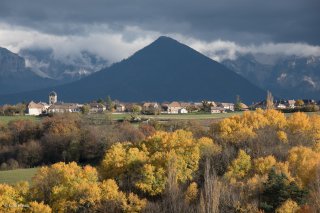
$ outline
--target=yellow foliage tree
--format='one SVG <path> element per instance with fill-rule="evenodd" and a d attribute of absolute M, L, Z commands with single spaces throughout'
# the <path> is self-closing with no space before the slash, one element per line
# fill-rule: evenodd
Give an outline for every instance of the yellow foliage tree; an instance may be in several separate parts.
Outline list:
<path fill-rule="evenodd" d="M 193 182 L 188 186 L 188 187 L 186 191 L 185 198 L 186 202 L 188 203 L 192 203 L 196 201 L 198 197 L 199 192 L 197 183 Z"/>
<path fill-rule="evenodd" d="M 247 184 L 246 184 L 249 189 L 248 193 L 252 193 L 250 192 L 256 193 L 258 190 L 258 192 L 262 190 L 263 188 L 263 184 L 267 181 L 268 177 L 267 175 L 259 175 L 255 174 L 254 176 L 249 179 L 248 178 Z"/>
<path fill-rule="evenodd" d="M 51 206 L 54 212 L 61 211 L 74 212 L 80 209 L 92 207 L 98 202 L 100 201 L 100 189 L 97 181 L 98 181 L 97 171 L 93 168 L 89 166 L 82 168 L 73 162 L 69 164 L 61 163 L 55 164 L 49 167 L 42 167 L 36 174 L 32 181 L 31 189 L 30 190 L 32 198 L 38 201 L 43 201 Z"/>
<path fill-rule="evenodd" d="M 271 126 L 280 129 L 285 128 L 287 124 L 287 120 L 284 114 L 276 110 L 266 110 L 264 111 L 263 112 L 264 116 L 266 119 L 268 124 L 266 125 Z"/>
<path fill-rule="evenodd" d="M 287 121 L 283 113 L 279 112 L 275 110 L 268 110 L 264 111 L 258 108 L 255 112 L 244 112 L 242 116 L 235 116 L 221 120 L 218 124 L 214 130 L 222 140 L 231 142 L 235 143 L 248 140 L 257 137 L 256 131 L 260 129 L 268 126 L 272 127 L 276 129 L 282 129 L 287 125 Z"/>
<path fill-rule="evenodd" d="M 232 182 L 236 182 L 236 181 L 244 178 L 250 170 L 251 168 L 251 159 L 250 155 L 246 154 L 243 150 L 239 150 L 239 151 L 238 155 L 236 159 L 232 161 L 231 165 L 228 168 L 228 170 L 226 174 L 224 175 Z"/>
<path fill-rule="evenodd" d="M 136 147 L 133 147 L 132 143 L 128 142 L 123 143 L 117 143 L 111 146 L 111 147 L 107 152 L 101 164 L 100 172 L 103 178 L 115 178 L 119 179 L 123 178 L 123 175 L 130 173 L 135 173 L 139 166 L 140 165 L 146 162 L 147 158 L 147 154 L 144 150 L 140 150 Z"/>
<path fill-rule="evenodd" d="M 184 182 L 191 179 L 193 174 L 198 168 L 200 156 L 200 142 L 206 141 L 205 143 L 209 143 L 207 139 L 197 140 L 193 137 L 192 133 L 182 130 L 178 130 L 174 132 L 157 132 L 152 136 L 143 141 L 138 144 L 127 143 L 123 144 L 117 143 L 108 150 L 101 165 L 101 173 L 104 178 L 116 178 L 121 184 L 123 177 L 131 176 L 125 180 L 131 180 L 136 187 L 144 192 L 154 195 L 162 193 L 166 186 L 169 165 L 176 171 L 176 181 Z"/>
<path fill-rule="evenodd" d="M 280 130 L 281 131 L 277 131 L 277 136 L 280 142 L 284 143 L 288 143 L 288 138 L 286 133 L 285 132 Z"/>
<path fill-rule="evenodd" d="M 29 202 L 29 206 L 26 211 L 28 213 L 50 213 L 52 212 L 52 208 L 51 210 L 50 206 L 44 204 L 43 202 L 39 203 L 35 201 L 31 202 Z"/>
<path fill-rule="evenodd" d="M 289 199 L 283 203 L 280 207 L 276 209 L 276 213 L 294 213 L 298 212 L 300 208 L 299 207 L 297 203 L 290 199 Z"/>
<path fill-rule="evenodd" d="M 261 175 L 265 175 L 269 173 L 269 172 L 276 163 L 276 158 L 275 160 L 274 156 L 268 156 L 266 157 L 262 157 L 254 160 L 254 168 L 257 173 Z"/>
<path fill-rule="evenodd" d="M 137 213 L 142 211 L 145 207 L 147 203 L 147 200 L 145 199 L 141 199 L 136 195 L 133 193 L 129 193 L 129 194 L 126 200 L 126 203 L 123 204 L 123 211 L 127 213 Z"/>
<path fill-rule="evenodd" d="M 106 179 L 108 180 L 104 180 L 101 184 L 101 200 L 111 201 L 115 201 L 121 203 L 123 203 L 125 199 L 125 194 L 120 191 L 119 192 L 119 188 L 116 182 L 112 179 Z"/>
<path fill-rule="evenodd" d="M 320 141 L 318 142 L 316 142 L 313 147 L 313 150 L 318 153 L 320 153 Z"/>
<path fill-rule="evenodd" d="M 289 182 L 295 181 L 294 180 L 294 178 L 293 178 L 289 169 L 289 162 L 285 161 L 287 162 L 277 162 L 274 167 L 275 169 L 276 174 L 284 174 L 287 178 Z"/>
<path fill-rule="evenodd" d="M 313 141 L 315 144 L 319 144 L 320 142 L 320 115 L 313 115 L 310 117 L 311 129 L 311 134 Z"/>
<path fill-rule="evenodd" d="M 300 112 L 295 112 L 297 113 L 293 113 L 287 120 L 288 128 L 289 129 L 291 133 L 295 134 L 300 133 L 304 134 L 311 129 L 311 125 L 309 117 L 307 114 Z"/>
<path fill-rule="evenodd" d="M 106 204 L 113 204 L 108 206 L 110 206 L 114 208 L 112 209 L 104 209 L 107 211 L 113 212 L 113 210 L 117 209 L 121 210 L 120 209 L 124 212 L 132 213 L 137 212 L 141 212 L 141 210 L 145 208 L 147 202 L 145 199 L 141 199 L 136 195 L 130 192 L 128 196 L 126 196 L 123 192 L 119 191 L 119 188 L 117 184 L 114 180 L 110 179 L 106 180 L 104 180 L 101 184 L 101 202 L 102 206 L 106 206 Z"/>
<path fill-rule="evenodd" d="M 243 141 L 247 140 L 256 136 L 256 134 L 252 125 L 247 125 L 244 121 L 241 116 L 232 116 L 234 117 L 226 118 L 219 122 L 215 130 L 215 131 L 221 139 L 227 142 L 237 143 Z M 244 116 L 249 113 L 245 112 Z"/>
<path fill-rule="evenodd" d="M 142 179 L 136 182 L 135 185 L 140 189 L 145 192 L 147 192 L 153 195 L 161 194 L 165 188 L 167 179 L 166 173 L 165 169 L 161 167 L 157 167 L 150 164 L 146 164 L 143 166 L 142 173 Z"/>
<path fill-rule="evenodd" d="M 295 147 L 290 150 L 288 159 L 291 171 L 297 178 L 297 182 L 302 186 L 308 186 L 316 177 L 317 168 L 320 166 L 320 153 L 318 153 L 309 148 L 301 146 L 297 147 Z"/>
<path fill-rule="evenodd" d="M 214 142 L 211 138 L 205 137 L 203 137 L 199 139 L 198 138 L 198 142 L 200 150 L 201 156 L 210 156 L 215 155 L 220 153 L 222 149 L 218 144 L 214 143 Z"/>
<path fill-rule="evenodd" d="M 13 187 L 9 185 L 5 184 L 0 184 L 0 212 L 6 212 L 10 213 L 17 212 L 22 212 L 23 206 L 23 197 L 20 196 L 17 190 Z"/>

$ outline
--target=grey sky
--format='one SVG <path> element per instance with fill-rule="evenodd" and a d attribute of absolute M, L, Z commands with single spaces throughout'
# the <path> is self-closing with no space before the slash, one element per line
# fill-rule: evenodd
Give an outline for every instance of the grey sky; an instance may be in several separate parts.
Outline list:
<path fill-rule="evenodd" d="M 88 37 L 94 35 L 121 35 L 121 42 L 129 45 L 133 40 L 136 44 L 130 53 L 151 41 L 157 36 L 162 34 L 173 35 L 190 45 L 196 46 L 197 42 L 205 42 L 201 45 L 221 40 L 235 43 L 243 48 L 248 48 L 253 45 L 260 47 L 266 43 L 277 44 L 289 43 L 293 45 L 296 43 L 309 45 L 309 47 L 319 48 L 320 42 L 320 0 L 280 0 L 276 1 L 248 0 L 129 0 L 117 0 L 111 1 L 101 0 L 0 0 L 0 46 L 14 47 L 16 40 L 3 38 L 9 34 L 1 33 L 1 30 L 5 31 L 16 30 L 27 32 L 33 31 L 45 35 L 50 35 L 56 38 Z M 203 52 L 210 52 L 209 48 Z"/>

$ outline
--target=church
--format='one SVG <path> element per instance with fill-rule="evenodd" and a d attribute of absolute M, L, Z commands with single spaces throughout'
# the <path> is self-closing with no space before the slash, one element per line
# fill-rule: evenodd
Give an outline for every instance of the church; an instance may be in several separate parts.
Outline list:
<path fill-rule="evenodd" d="M 37 116 L 46 114 L 57 113 L 62 113 L 71 112 L 69 113 L 76 112 L 80 112 L 81 110 L 82 105 L 81 104 L 73 103 L 68 103 L 58 102 L 58 97 L 57 92 L 53 91 L 49 93 L 49 95 L 48 104 L 43 102 L 36 103 L 33 101 L 30 102 L 27 107 L 27 114 Z"/>

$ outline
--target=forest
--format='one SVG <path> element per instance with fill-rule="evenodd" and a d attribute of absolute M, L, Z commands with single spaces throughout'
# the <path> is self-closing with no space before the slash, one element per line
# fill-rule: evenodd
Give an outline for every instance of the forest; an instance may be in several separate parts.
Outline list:
<path fill-rule="evenodd" d="M 107 118 L 101 123 L 95 124 L 87 120 L 80 114 L 67 114 L 50 116 L 39 121 L 27 120 L 17 120 L 4 124 L 0 124 L 0 170 L 20 168 L 40 167 L 31 182 L 20 182 L 12 185 L 0 183 L 0 212 L 142 212 L 146 213 L 159 212 L 215 213 L 220 212 L 265 212 L 290 213 L 295 212 L 306 213 L 320 212 L 320 115 L 300 112 L 287 114 L 274 110 L 256 110 L 227 118 L 213 121 L 208 127 L 196 121 L 178 121 L 160 122 L 153 120 L 138 125 L 127 122 L 114 122 Z"/>

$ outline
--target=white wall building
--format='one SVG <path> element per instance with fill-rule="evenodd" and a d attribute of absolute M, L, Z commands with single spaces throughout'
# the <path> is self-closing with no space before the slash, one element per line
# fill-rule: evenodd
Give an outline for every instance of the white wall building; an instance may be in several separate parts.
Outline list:
<path fill-rule="evenodd" d="M 32 101 L 28 104 L 27 110 L 27 114 L 29 115 L 33 115 L 37 116 L 42 114 L 42 113 L 46 111 L 46 107 L 41 103 L 36 103 Z"/>
<path fill-rule="evenodd" d="M 184 108 L 180 108 L 182 109 L 179 109 L 178 113 L 179 111 L 179 114 L 187 114 L 189 112 Z"/>

